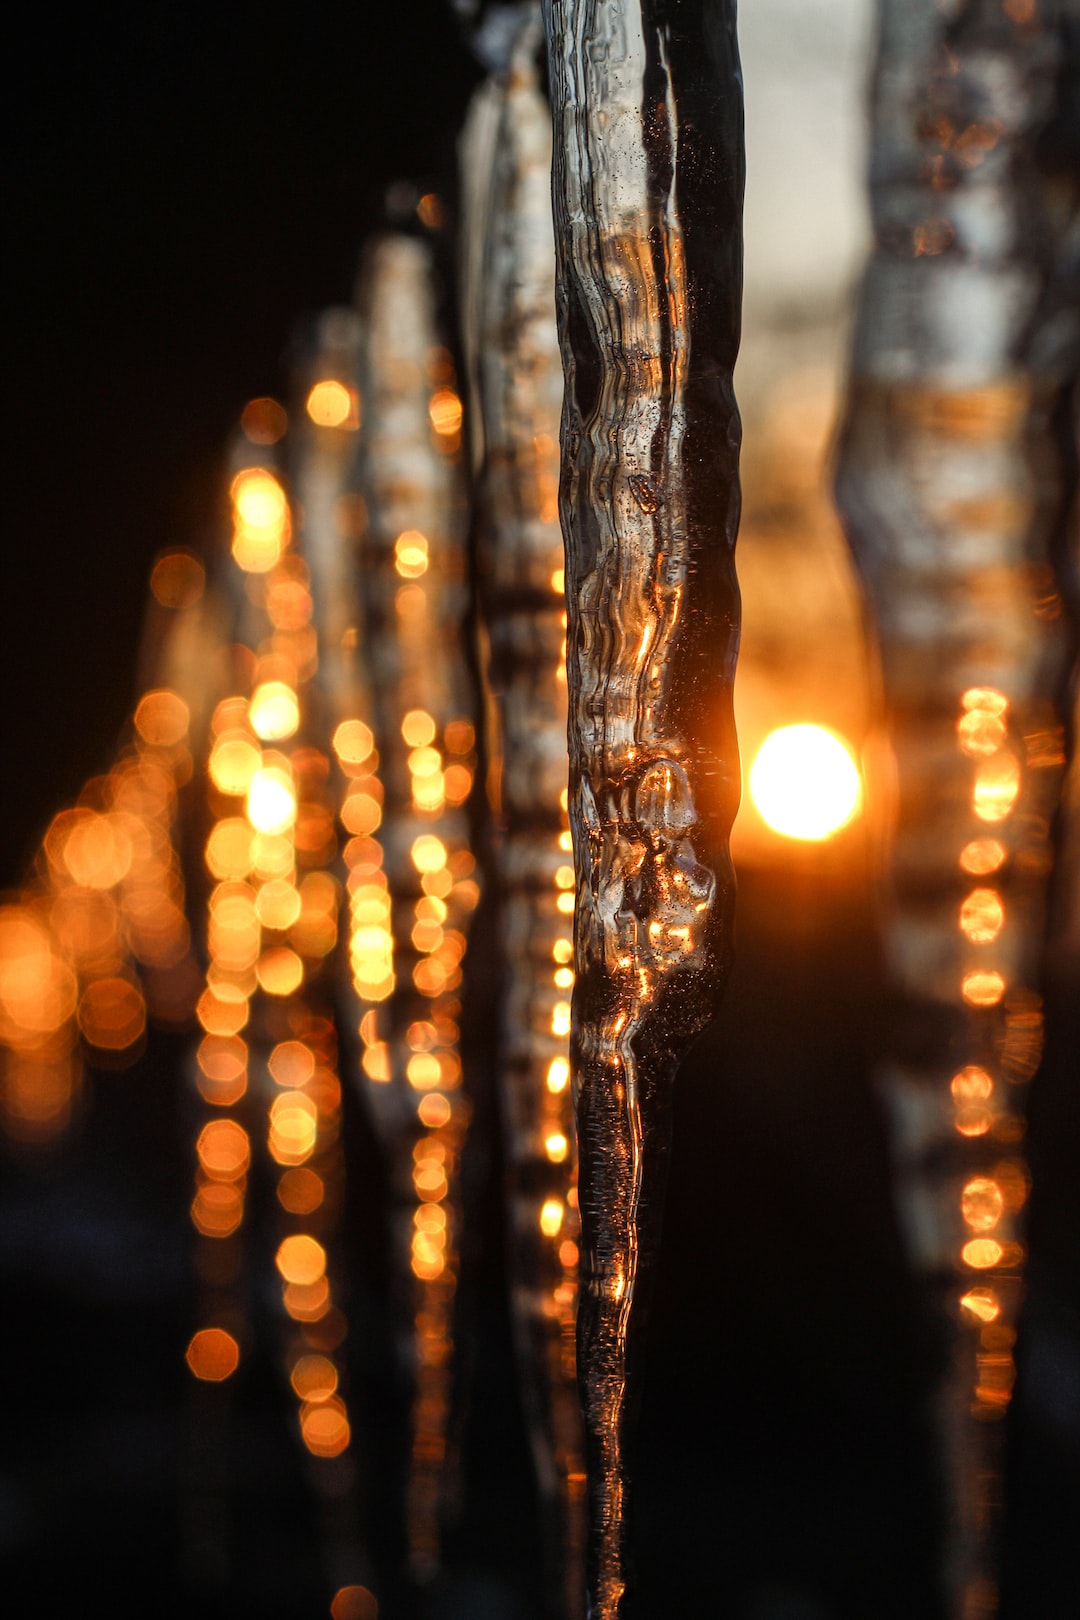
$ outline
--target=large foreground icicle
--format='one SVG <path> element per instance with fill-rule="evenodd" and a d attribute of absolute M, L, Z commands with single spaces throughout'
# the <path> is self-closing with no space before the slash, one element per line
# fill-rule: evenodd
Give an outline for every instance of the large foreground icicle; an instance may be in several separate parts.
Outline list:
<path fill-rule="evenodd" d="M 579 1376 L 586 1419 L 590 1517 L 588 1571 L 590 1614 L 614 1620 L 627 1586 L 627 1453 L 642 1310 L 659 1228 L 668 1144 L 671 1082 L 686 1044 L 711 1017 L 730 956 L 733 890 L 727 840 L 739 792 L 731 703 L 740 609 L 732 556 L 738 513 L 738 420 L 731 379 L 738 339 L 741 280 L 742 107 L 733 4 L 718 0 L 682 4 L 546 0 L 555 150 L 553 188 L 558 264 L 557 299 L 565 375 L 561 512 L 567 551 L 570 809 L 577 872 L 576 971 L 572 1052 L 579 1141 L 582 1256 L 578 1333 Z"/>
<path fill-rule="evenodd" d="M 1067 659 L 1061 524 L 1069 491 L 1067 400 L 1077 363 L 1077 304 L 1060 298 L 1058 208 L 1037 161 L 1040 137 L 1050 121 L 1062 43 L 1047 6 L 887 0 L 883 7 L 873 115 L 872 182 L 877 245 L 862 292 L 838 482 L 843 517 L 876 617 L 898 783 L 892 909 L 885 930 L 900 1017 L 882 1082 L 893 1119 L 900 1214 L 953 1366 L 942 1382 L 939 1425 L 950 1512 L 945 1574 L 953 1614 L 971 1620 L 997 1612 L 994 1543 L 1002 1426 L 1014 1375 L 1012 1352 L 1024 1254 L 1017 1217 L 1028 1191 L 1023 1155 L 1022 1087 L 1038 1065 L 1043 1030 L 1038 978 L 1053 813 L 1065 758 L 1060 703 Z"/>
<path fill-rule="evenodd" d="M 498 714 L 489 746 L 500 767 L 490 778 L 500 835 L 496 842 L 500 955 L 503 961 L 498 1068 L 511 1187 L 510 1294 L 520 1370 L 541 1501 L 547 1569 L 546 1611 L 578 1620 L 582 1592 L 583 1467 L 574 1357 L 577 1250 L 576 1163 L 573 1151 L 568 1055 L 573 885 L 567 812 L 565 617 L 562 538 L 558 520 L 558 433 L 563 385 L 554 307 L 555 254 L 550 199 L 551 119 L 533 60 L 543 37 L 537 5 L 503 74 L 477 91 L 462 145 L 463 189 L 468 199 L 463 238 L 463 324 L 482 429 L 471 436 L 481 459 L 478 481 L 479 584 L 489 644 L 488 675 Z"/>

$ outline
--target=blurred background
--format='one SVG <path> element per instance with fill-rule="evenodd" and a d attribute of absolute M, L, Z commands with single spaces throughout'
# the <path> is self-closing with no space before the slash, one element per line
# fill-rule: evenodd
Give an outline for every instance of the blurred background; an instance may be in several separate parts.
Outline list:
<path fill-rule="evenodd" d="M 444 201 L 439 251 L 452 279 L 456 137 L 479 74 L 443 5 L 418 0 L 398 6 L 112 8 L 57 28 L 45 14 L 28 15 L 11 135 L 16 175 L 8 353 L 3 753 L 2 887 L 17 886 L 53 815 L 107 764 L 138 690 L 148 572 L 163 548 L 219 546 L 227 441 L 248 398 L 285 395 L 295 323 L 350 296 L 361 241 L 383 221 L 387 187 L 403 177 Z M 867 1074 L 883 1010 L 872 869 L 883 816 L 871 775 L 829 839 L 813 842 L 770 828 L 767 785 L 738 820 L 739 957 L 724 1004 L 678 1079 L 671 1192 L 641 1421 L 637 1523 L 641 1617 L 705 1611 L 760 1620 L 934 1617 L 933 1569 L 940 1519 L 925 1411 L 940 1351 L 916 1314 L 891 1213 L 887 1145 Z M 183 1361 L 195 1311 L 189 1205 L 194 1141 L 182 1035 L 154 1034 L 134 1068 L 94 1073 L 59 1141 L 1 1143 L 0 1284 L 3 1299 L 0 1542 L 26 1616 L 65 1614 L 93 1598 L 113 1615 L 301 1617 L 327 1614 L 334 1587 L 320 1528 L 327 1507 L 313 1491 L 269 1330 L 270 1242 L 247 1284 L 255 1347 L 236 1376 L 227 1428 Z M 746 622 L 736 702 L 745 772 L 777 728 L 814 723 L 841 737 L 859 767 L 875 757 L 875 681 L 857 590 L 827 493 L 827 462 L 855 281 L 868 238 L 861 187 L 871 0 L 753 0 L 740 19 L 747 95 L 746 332 L 737 383 L 745 421 L 745 513 L 739 553 Z M 1027 1614 L 1061 1614 L 1080 1422 L 1077 1179 L 1080 1149 L 1068 987 L 1051 1008 L 1048 1061 L 1032 1092 L 1031 1324 L 1015 1409 L 1007 1561 Z M 469 1173 L 471 1234 L 463 1257 L 455 1427 L 459 1455 L 437 1616 L 534 1616 L 537 1519 L 508 1336 L 498 1120 L 478 1130 Z M 358 1278 L 378 1277 L 366 1224 L 378 1170 L 356 1099 L 345 1105 L 353 1256 Z M 374 1527 L 388 1568 L 395 1557 L 392 1525 Z M 376 1380 L 364 1422 L 385 1426 Z M 412 1612 L 404 1595 L 383 1605 L 385 1620 Z"/>

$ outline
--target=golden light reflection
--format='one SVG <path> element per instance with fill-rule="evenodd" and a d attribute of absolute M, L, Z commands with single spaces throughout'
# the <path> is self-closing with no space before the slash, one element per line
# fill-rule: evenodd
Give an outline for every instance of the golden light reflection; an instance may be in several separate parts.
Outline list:
<path fill-rule="evenodd" d="M 1001 1189 L 997 1182 L 987 1177 L 974 1177 L 966 1184 L 961 1195 L 961 1212 L 966 1223 L 977 1232 L 990 1231 L 997 1225 L 1004 1211 L 1004 1200 Z"/>
<path fill-rule="evenodd" d="M 1004 976 L 996 970 L 971 972 L 964 976 L 961 987 L 963 998 L 969 1005 L 976 1007 L 989 1007 L 997 1005 L 1002 999 L 1006 986 Z"/>
<path fill-rule="evenodd" d="M 269 835 L 281 835 L 296 822 L 297 804 L 293 786 L 289 772 L 279 766 L 270 765 L 258 768 L 251 777 L 247 795 L 247 813 L 249 821 L 258 832 Z"/>
<path fill-rule="evenodd" d="M 463 411 L 462 402 L 454 390 L 442 387 L 433 394 L 429 403 L 429 415 L 433 429 L 437 435 L 447 438 L 456 436 L 460 431 L 463 419 Z"/>
<path fill-rule="evenodd" d="M 308 1234 L 294 1234 L 284 1239 L 279 1246 L 275 1258 L 276 1266 L 285 1281 L 302 1286 L 313 1286 L 325 1275 L 327 1261 L 326 1252 L 320 1243 Z"/>
<path fill-rule="evenodd" d="M 972 1240 L 965 1244 L 961 1252 L 963 1262 L 974 1269 L 989 1269 L 998 1265 L 1005 1253 L 1002 1245 L 994 1239 L 979 1238 Z"/>
<path fill-rule="evenodd" d="M 238 473 L 231 487 L 234 515 L 233 555 L 240 568 L 253 573 L 267 573 L 277 564 L 290 538 L 290 525 L 288 503 L 283 488 L 275 476 L 264 468 L 249 468 Z"/>
<path fill-rule="evenodd" d="M 314 1404 L 307 1404 L 302 1408 L 300 1420 L 302 1437 L 305 1445 L 312 1454 L 320 1457 L 331 1458 L 339 1455 L 347 1448 L 350 1438 L 350 1428 L 344 1403 L 338 1396 L 332 1396 L 327 1401 Z"/>
<path fill-rule="evenodd" d="M 973 790 L 973 807 L 976 815 L 986 823 L 996 823 L 1005 819 L 1011 814 L 1019 794 L 1021 777 L 1019 762 L 1011 753 L 996 755 L 979 767 Z"/>
<path fill-rule="evenodd" d="M 235 1181 L 246 1174 L 250 1164 L 250 1143 L 246 1131 L 233 1119 L 210 1120 L 202 1129 L 197 1140 L 197 1151 L 201 1169 L 210 1180 Z"/>
<path fill-rule="evenodd" d="M 983 1324 L 993 1322 L 1000 1316 L 1001 1308 L 999 1298 L 991 1288 L 976 1288 L 965 1293 L 960 1301 L 960 1306 Z"/>
<path fill-rule="evenodd" d="M 143 740 L 152 746 L 169 748 L 180 742 L 188 732 L 190 717 L 188 706 L 178 694 L 168 689 L 158 689 L 147 692 L 140 700 L 135 710 L 134 721 L 136 729 Z"/>
<path fill-rule="evenodd" d="M 359 427 L 358 399 L 355 391 L 336 380 L 329 379 L 318 382 L 311 388 L 306 401 L 306 411 L 311 420 L 318 426 L 341 427 L 354 430 Z"/>
<path fill-rule="evenodd" d="M 333 735 L 332 746 L 343 766 L 363 764 L 374 751 L 374 736 L 370 728 L 363 722 L 357 719 L 344 721 L 338 725 Z"/>
<path fill-rule="evenodd" d="M 821 841 L 833 836 L 852 820 L 860 808 L 862 794 L 860 774 L 848 745 L 835 733 L 815 724 L 799 724 L 776 729 L 765 738 L 750 771 L 749 786 L 752 799 L 765 824 L 784 836 L 805 841 Z"/>
<path fill-rule="evenodd" d="M 299 724 L 299 704 L 295 691 L 283 681 L 271 680 L 257 686 L 252 695 L 249 712 L 250 723 L 257 736 L 266 741 L 282 740 L 293 735 Z"/>
<path fill-rule="evenodd" d="M 395 540 L 395 567 L 400 576 L 407 579 L 416 579 L 425 574 L 428 568 L 429 556 L 429 547 L 427 538 L 418 530 L 406 530 Z"/>
<path fill-rule="evenodd" d="M 959 859 L 962 869 L 974 876 L 983 876 L 999 870 L 1006 860 L 1007 850 L 1001 842 L 995 839 L 981 838 L 969 842 L 961 852 Z"/>
<path fill-rule="evenodd" d="M 330 1398 L 337 1390 L 339 1379 L 338 1371 L 332 1360 L 321 1354 L 309 1354 L 299 1358 L 292 1368 L 290 1380 L 294 1391 L 301 1400 L 317 1403 Z"/>
<path fill-rule="evenodd" d="M 185 1355 L 188 1366 L 195 1377 L 203 1381 L 222 1382 L 234 1373 L 239 1363 L 239 1345 L 232 1335 L 220 1328 L 207 1328 L 195 1333 L 189 1343 Z"/>
<path fill-rule="evenodd" d="M 995 890 L 980 888 L 970 892 L 961 905 L 959 922 L 961 931 L 972 943 L 980 944 L 992 942 L 1000 932 L 1005 920 L 1004 906 Z"/>

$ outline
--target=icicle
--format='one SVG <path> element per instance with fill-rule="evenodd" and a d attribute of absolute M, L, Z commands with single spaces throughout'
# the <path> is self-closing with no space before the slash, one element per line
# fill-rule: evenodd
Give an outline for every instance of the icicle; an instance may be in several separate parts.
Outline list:
<path fill-rule="evenodd" d="M 577 874 L 576 975 L 572 1045 L 579 1146 L 582 1258 L 577 1351 L 587 1434 L 590 1516 L 588 1582 L 591 1615 L 616 1620 L 627 1584 L 627 1454 L 643 1306 L 657 1241 L 668 1145 L 671 1084 L 682 1052 L 712 1014 L 730 957 L 733 887 L 727 841 L 739 791 L 730 699 L 739 627 L 734 569 L 739 423 L 730 379 L 738 341 L 741 273 L 742 111 L 733 4 L 605 5 L 599 0 L 545 0 L 555 132 L 554 196 L 559 326 L 566 379 L 561 500 L 569 601 L 570 809 Z"/>
<path fill-rule="evenodd" d="M 572 951 L 573 876 L 567 811 L 565 604 L 562 539 L 558 521 L 558 433 L 562 383 L 554 307 L 554 246 L 550 198 L 551 117 L 538 83 L 534 57 L 543 36 L 538 7 L 524 26 L 503 79 L 482 85 L 473 101 L 462 149 L 463 190 L 469 201 L 463 225 L 464 331 L 481 421 L 472 441 L 483 447 L 478 483 L 480 587 L 490 649 L 488 673 L 498 710 L 489 749 L 499 768 L 490 788 L 501 836 L 495 853 L 500 882 L 500 954 L 504 963 L 499 1068 L 512 1192 L 510 1267 L 513 1316 L 534 1460 L 545 1511 L 549 1611 L 577 1618 L 583 1585 L 582 1458 L 574 1354 L 578 1219 L 567 1040 Z"/>
<path fill-rule="evenodd" d="M 466 1122 L 459 1051 L 460 987 L 468 921 L 478 897 L 464 808 L 475 769 L 475 732 L 464 659 L 464 566 L 458 468 L 462 413 L 449 354 L 436 340 L 431 254 L 423 242 L 403 236 L 385 236 L 369 249 L 359 294 L 365 337 L 361 384 L 364 418 L 361 467 L 367 518 L 362 550 L 366 653 L 373 683 L 376 733 L 385 803 L 381 827 L 393 920 L 395 989 L 378 1015 L 379 1051 L 385 1065 L 377 1080 L 387 1088 L 384 1127 L 397 1199 L 397 1244 L 413 1278 L 410 1349 L 415 1372 L 413 1452 L 409 1488 L 409 1539 L 414 1575 L 428 1580 L 439 1566 L 438 1509 L 450 1389 L 451 1319 L 460 1232 L 457 1173 Z M 398 1120 L 391 1134 L 390 1107 Z"/>
<path fill-rule="evenodd" d="M 1063 403 L 1076 368 L 1076 311 L 1055 316 L 1047 295 L 1058 230 L 1035 144 L 1050 114 L 1061 41 L 1035 5 L 890 0 L 883 6 L 873 114 L 872 184 L 877 246 L 863 285 L 837 488 L 849 537 L 875 612 L 897 774 L 897 810 L 887 942 L 900 1017 L 882 1083 L 893 1119 L 900 1218 L 953 1362 L 940 1391 L 939 1430 L 950 1502 L 946 1577 L 954 1615 L 970 1620 L 996 1613 L 995 1551 L 1003 1423 L 1014 1376 L 1012 1352 L 1024 1257 L 1019 1218 L 1029 1185 L 1022 1151 L 1024 1087 L 1039 1063 L 1043 1024 L 1038 972 L 1050 856 L 1049 835 L 1065 757 L 1060 699 L 1068 650 L 1056 560 L 1068 479 L 1062 448 Z"/>

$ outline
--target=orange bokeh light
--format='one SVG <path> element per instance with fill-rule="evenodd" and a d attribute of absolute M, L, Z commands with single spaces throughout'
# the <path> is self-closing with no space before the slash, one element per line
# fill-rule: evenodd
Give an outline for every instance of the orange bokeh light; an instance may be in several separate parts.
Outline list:
<path fill-rule="evenodd" d="M 208 1328 L 196 1332 L 190 1341 L 185 1356 L 189 1368 L 195 1377 L 203 1381 L 221 1382 L 231 1376 L 239 1364 L 239 1345 L 232 1335 L 220 1328 Z"/>

